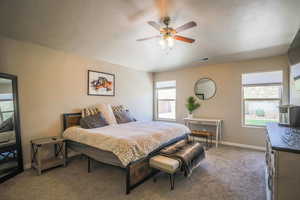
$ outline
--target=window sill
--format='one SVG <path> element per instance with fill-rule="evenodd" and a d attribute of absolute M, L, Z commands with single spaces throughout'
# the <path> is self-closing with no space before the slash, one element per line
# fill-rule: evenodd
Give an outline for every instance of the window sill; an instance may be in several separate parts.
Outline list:
<path fill-rule="evenodd" d="M 172 122 L 176 122 L 176 119 L 155 119 L 155 121 L 159 121 Z"/>
<path fill-rule="evenodd" d="M 261 126 L 247 125 L 242 125 L 242 128 L 253 128 L 260 129 L 264 129 L 267 127 L 265 126 Z"/>

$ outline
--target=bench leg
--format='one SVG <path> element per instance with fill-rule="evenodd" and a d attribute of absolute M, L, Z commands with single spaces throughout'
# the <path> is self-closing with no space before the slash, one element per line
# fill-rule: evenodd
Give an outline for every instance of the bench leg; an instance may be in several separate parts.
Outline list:
<path fill-rule="evenodd" d="M 88 156 L 88 173 L 92 172 L 91 171 L 91 160 Z"/>
<path fill-rule="evenodd" d="M 174 184 L 175 180 L 174 181 L 175 177 L 174 174 L 169 174 L 170 180 L 170 182 L 171 190 L 175 189 L 174 188 Z"/>
<path fill-rule="evenodd" d="M 157 178 L 155 176 L 153 179 L 154 184 L 155 183 L 157 182 Z"/>

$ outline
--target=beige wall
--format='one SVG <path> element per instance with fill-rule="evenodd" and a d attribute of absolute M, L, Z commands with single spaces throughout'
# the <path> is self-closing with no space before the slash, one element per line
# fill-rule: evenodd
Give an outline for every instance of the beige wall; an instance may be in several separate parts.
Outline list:
<path fill-rule="evenodd" d="M 81 108 L 99 103 L 124 104 L 128 106 L 138 120 L 152 120 L 152 84 L 152 74 L 144 72 L 132 70 L 128 68 L 104 62 L 89 59 L 28 43 L 21 42 L 0 37 L 0 71 L 6 73 L 17 75 L 19 82 L 19 91 L 21 126 L 21 133 L 25 164 L 28 164 L 30 152 L 29 143 L 31 139 L 49 136 L 60 135 L 62 128 L 62 124 L 61 113 L 78 112 Z M 114 73 L 116 78 L 116 97 L 87 96 L 87 69 L 97 70 L 105 72 Z"/>
<path fill-rule="evenodd" d="M 242 73 L 265 71 L 282 70 L 284 71 L 284 101 L 287 102 L 288 92 L 288 64 L 286 56 L 280 56 L 268 58 L 230 63 L 210 65 L 202 66 L 167 72 L 154 73 L 154 81 L 171 80 L 176 80 L 177 94 L 177 110 L 176 117 L 178 122 L 182 122 L 182 119 L 187 116 L 187 111 L 184 105 L 185 105 L 187 97 L 193 95 L 194 84 L 199 78 L 208 77 L 214 80 L 217 86 L 217 92 L 215 97 L 207 101 L 202 101 L 201 106 L 195 113 L 196 116 L 224 119 L 224 127 L 223 131 L 224 135 L 224 141 L 243 144 L 259 146 L 263 146 L 265 137 L 263 128 L 248 128 L 242 127 L 241 86 L 241 77 Z"/>

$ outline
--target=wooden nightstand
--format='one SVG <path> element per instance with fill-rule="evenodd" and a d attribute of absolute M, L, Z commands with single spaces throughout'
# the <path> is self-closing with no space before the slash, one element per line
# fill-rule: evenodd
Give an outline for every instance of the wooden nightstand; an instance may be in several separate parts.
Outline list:
<path fill-rule="evenodd" d="M 65 141 L 63 138 L 57 137 L 48 137 L 50 138 L 46 138 L 36 139 L 31 141 L 31 159 L 32 167 L 36 169 L 38 171 L 38 175 L 41 175 L 42 171 L 48 169 L 56 167 L 61 165 L 66 166 L 66 155 L 65 157 L 66 147 Z M 51 158 L 47 159 L 43 159 L 41 154 L 41 150 L 46 146 L 50 146 L 48 145 L 53 145 L 54 149 L 54 156 Z"/>

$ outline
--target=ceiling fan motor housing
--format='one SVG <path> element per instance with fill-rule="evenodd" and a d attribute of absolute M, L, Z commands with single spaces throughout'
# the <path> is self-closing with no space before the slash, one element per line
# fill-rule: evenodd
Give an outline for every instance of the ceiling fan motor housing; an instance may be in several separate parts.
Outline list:
<path fill-rule="evenodd" d="M 168 27 L 170 23 L 170 19 L 171 21 L 170 17 L 167 16 L 167 17 L 162 18 L 162 22 Z"/>
<path fill-rule="evenodd" d="M 165 39 L 169 37 L 171 37 L 177 33 L 176 30 L 170 27 L 169 28 L 170 20 L 171 20 L 170 17 L 167 16 L 167 17 L 162 18 L 162 22 L 167 26 L 165 27 L 160 29 L 160 33 L 162 34 Z"/>

